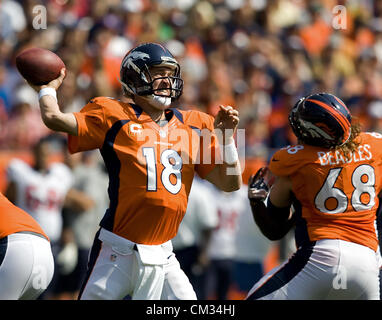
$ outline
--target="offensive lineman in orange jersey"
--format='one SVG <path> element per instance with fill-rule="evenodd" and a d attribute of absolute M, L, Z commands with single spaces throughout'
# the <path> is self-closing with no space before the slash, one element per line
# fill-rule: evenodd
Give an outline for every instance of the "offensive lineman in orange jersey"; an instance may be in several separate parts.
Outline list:
<path fill-rule="evenodd" d="M 272 240 L 280 239 L 296 224 L 295 234 L 297 251 L 288 261 L 273 270 L 254 285 L 247 296 L 248 300 L 261 299 L 379 299 L 379 266 L 380 258 L 376 228 L 376 213 L 378 206 L 378 197 L 382 187 L 382 135 L 378 133 L 360 132 L 359 125 L 351 124 L 351 114 L 343 102 L 335 96 L 327 93 L 319 93 L 300 99 L 290 112 L 289 122 L 300 144 L 281 149 L 273 155 L 268 168 L 262 168 L 250 180 L 250 186 L 248 194 L 254 218 L 264 234 Z"/>
<path fill-rule="evenodd" d="M 50 243 L 48 238 L 39 225 L 30 215 L 14 205 L 0 192 L 0 300 L 30 300 L 37 299 L 42 292 L 47 288 L 53 276 L 54 268 L 54 263 Z"/>
<path fill-rule="evenodd" d="M 110 178 L 109 189 L 110 204 L 100 224 L 101 228 L 96 236 L 89 260 L 87 277 L 80 294 L 80 299 L 121 299 L 129 294 L 134 299 L 196 299 L 195 293 L 172 251 L 171 239 L 175 236 L 186 209 L 188 197 L 195 171 L 201 176 L 225 191 L 234 191 L 241 187 L 241 175 L 237 152 L 233 138 L 239 121 L 238 112 L 231 107 L 221 106 L 216 118 L 197 111 L 182 111 L 170 107 L 172 102 L 180 97 L 183 87 L 179 65 L 170 52 L 160 44 L 146 43 L 131 49 L 122 61 L 120 76 L 124 96 L 123 100 L 101 97 L 93 99 L 79 113 L 61 113 L 55 97 L 55 91 L 63 81 L 65 74 L 63 69 L 60 77 L 45 86 L 33 86 L 39 94 L 43 122 L 51 129 L 69 133 L 69 149 L 71 153 L 100 148 Z M 224 134 L 217 134 L 220 128 Z"/>

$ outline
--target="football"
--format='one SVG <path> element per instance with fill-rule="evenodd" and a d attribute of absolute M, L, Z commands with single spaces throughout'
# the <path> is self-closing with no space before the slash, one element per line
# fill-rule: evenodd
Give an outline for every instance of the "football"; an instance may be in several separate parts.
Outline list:
<path fill-rule="evenodd" d="M 60 75 L 60 70 L 65 67 L 65 65 L 59 56 L 52 52 L 52 51 L 40 48 L 30 48 L 23 51 L 17 55 L 16 60 L 16 66 L 19 72 L 23 77 L 25 79 L 32 84 L 37 85 L 42 85 L 46 84 L 55 79 Z"/>

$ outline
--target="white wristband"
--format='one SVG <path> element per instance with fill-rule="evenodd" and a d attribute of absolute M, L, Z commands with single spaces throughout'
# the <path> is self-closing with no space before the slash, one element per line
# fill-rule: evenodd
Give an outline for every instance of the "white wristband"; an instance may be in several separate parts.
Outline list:
<path fill-rule="evenodd" d="M 57 96 L 56 91 L 55 89 L 50 87 L 46 87 L 46 88 L 41 89 L 38 94 L 38 99 L 40 100 L 43 96 L 48 95 L 53 97 L 56 101 L 57 103 Z"/>
<path fill-rule="evenodd" d="M 221 152 L 222 158 L 224 162 L 230 165 L 232 165 L 236 164 L 239 158 L 238 157 L 238 153 L 234 141 L 233 143 L 226 145 L 220 145 Z"/>

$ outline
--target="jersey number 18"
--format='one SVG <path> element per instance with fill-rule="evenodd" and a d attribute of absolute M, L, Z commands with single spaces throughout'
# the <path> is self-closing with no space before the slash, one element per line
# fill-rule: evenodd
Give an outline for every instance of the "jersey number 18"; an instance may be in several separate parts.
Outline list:
<path fill-rule="evenodd" d="M 171 149 L 166 149 L 168 150 L 163 151 L 160 158 L 160 162 L 164 167 L 161 174 L 161 179 L 162 183 L 166 190 L 173 194 L 177 194 L 180 190 L 182 185 L 181 180 L 182 159 L 176 151 Z M 146 159 L 147 177 L 147 191 L 157 191 L 157 171 L 155 151 L 153 147 L 146 147 L 142 149 L 143 155 Z M 176 180 L 175 185 L 170 181 L 170 177 L 172 174 Z"/>

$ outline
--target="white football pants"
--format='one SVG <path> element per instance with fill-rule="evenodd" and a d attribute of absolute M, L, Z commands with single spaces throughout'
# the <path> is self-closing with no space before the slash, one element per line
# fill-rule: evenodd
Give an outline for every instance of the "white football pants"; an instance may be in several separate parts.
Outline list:
<path fill-rule="evenodd" d="M 14 233 L 0 240 L 0 300 L 29 300 L 36 299 L 48 286 L 53 276 L 54 270 L 54 262 L 50 244 L 48 240 L 42 237 L 28 233 Z"/>
<path fill-rule="evenodd" d="M 313 242 L 306 246 L 302 246 L 289 260 L 271 271 L 256 283 L 248 293 L 247 300 L 262 299 L 268 300 L 272 299 L 279 300 L 322 300 L 326 299 L 335 300 L 346 299 L 379 300 L 379 253 L 365 246 L 342 240 L 326 239 Z"/>
<path fill-rule="evenodd" d="M 84 300 L 121 300 L 129 294 L 133 300 L 196 300 L 196 295 L 188 278 L 182 270 L 173 252 L 171 240 L 161 245 L 144 245 L 136 244 L 111 232 L 101 228 L 96 237 L 89 259 L 87 278 L 81 290 L 79 299 Z"/>

